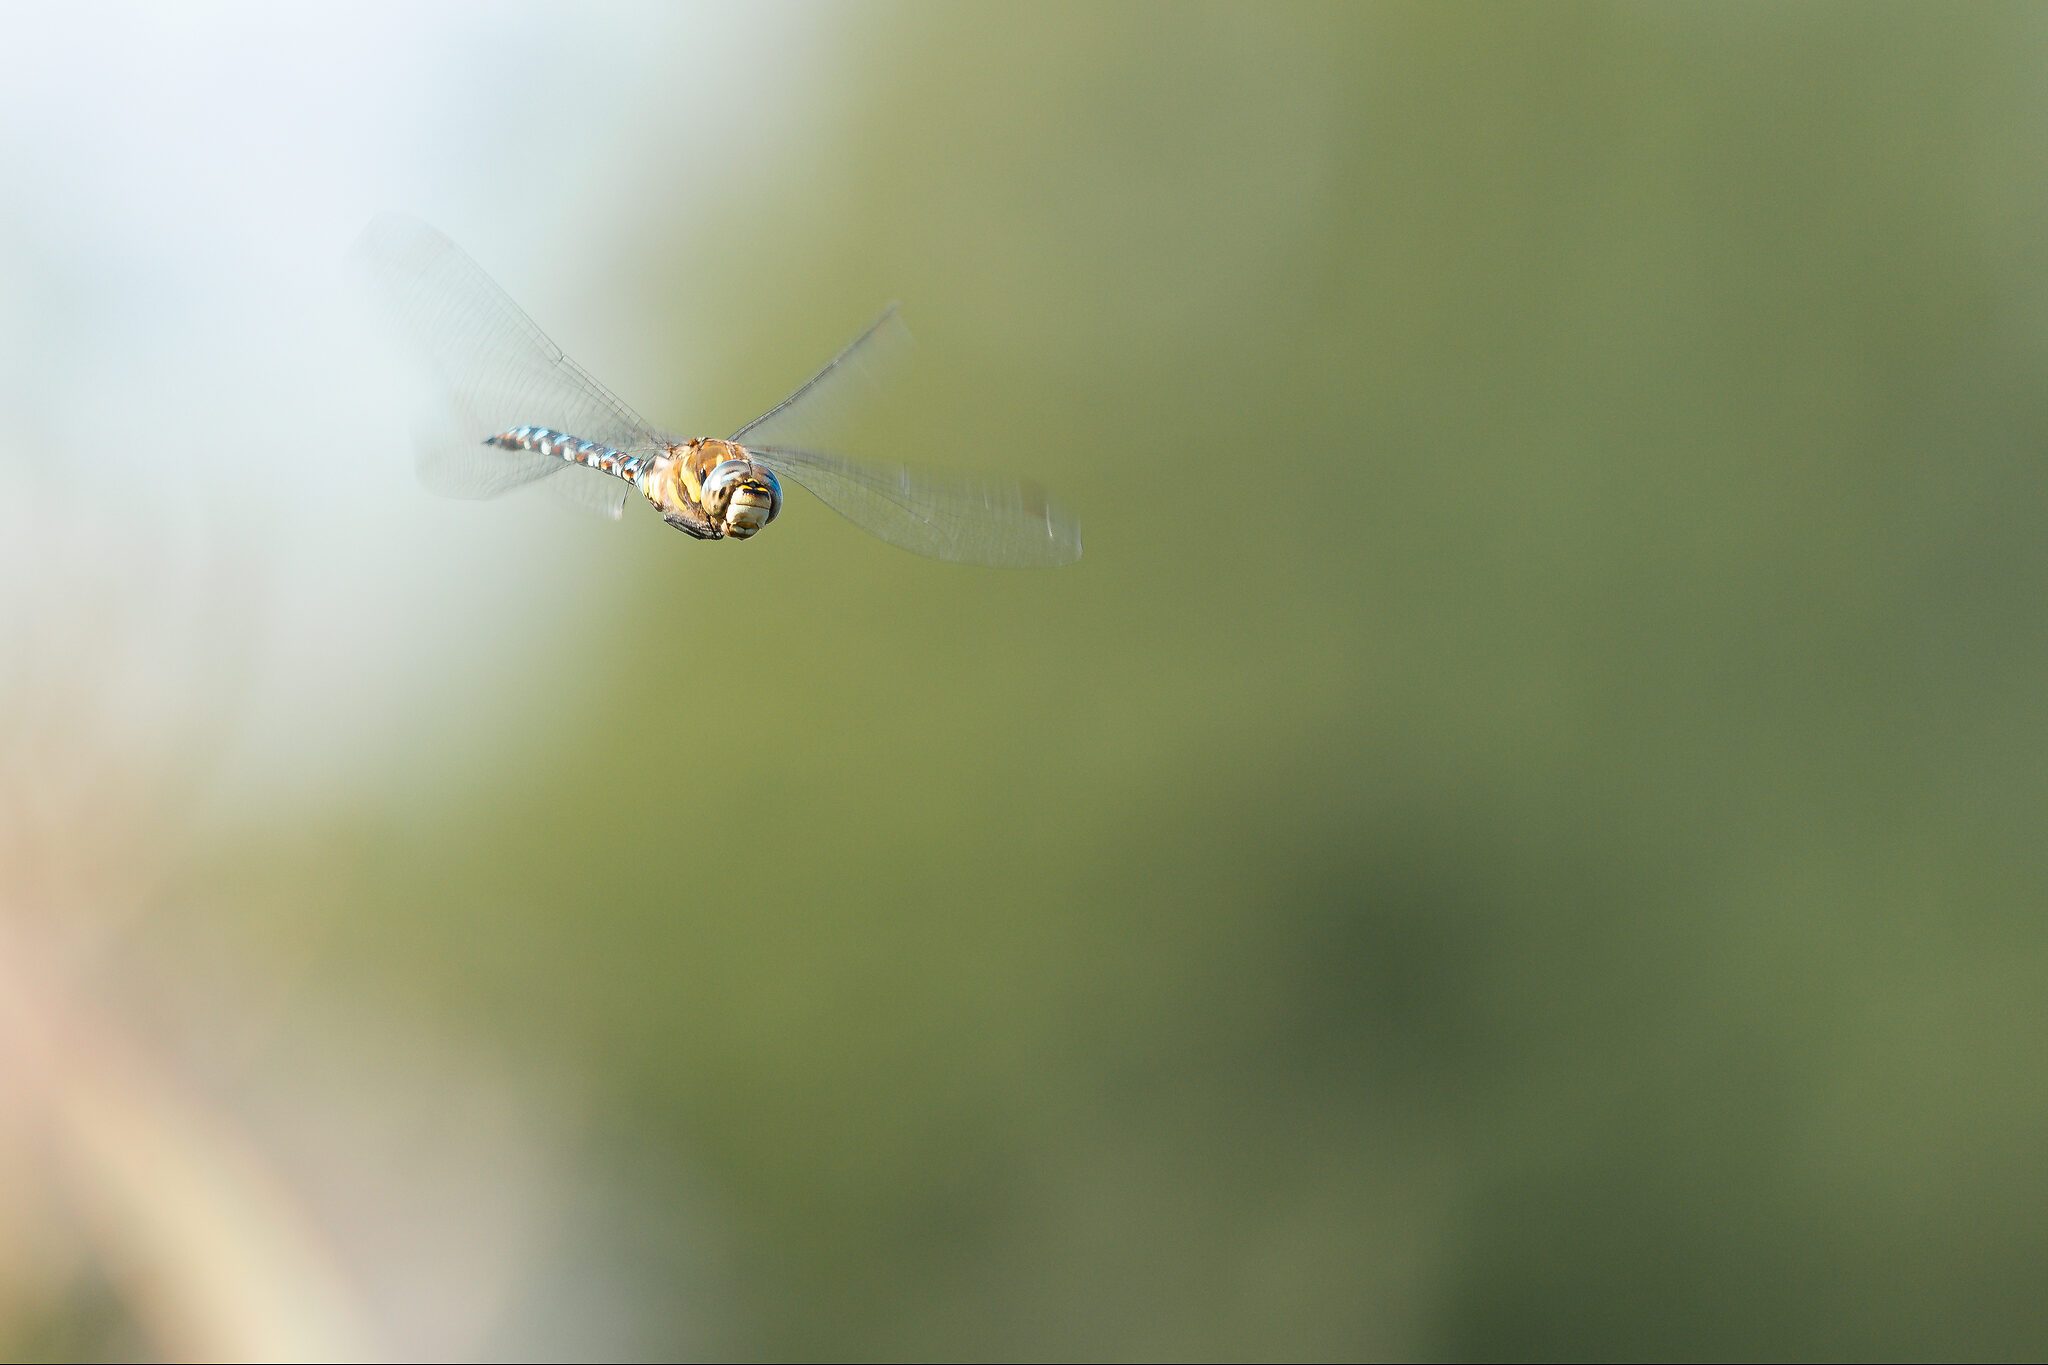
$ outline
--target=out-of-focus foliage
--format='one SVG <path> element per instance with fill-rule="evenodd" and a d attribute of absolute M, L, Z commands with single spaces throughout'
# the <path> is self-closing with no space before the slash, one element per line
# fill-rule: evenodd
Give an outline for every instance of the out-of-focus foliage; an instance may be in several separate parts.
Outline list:
<path fill-rule="evenodd" d="M 731 319 L 715 431 L 763 408 L 884 300 L 900 296 L 922 345 L 913 381 L 863 431 L 892 455 L 1030 471 L 1082 514 L 1087 557 L 1060 573 L 963 572 L 870 542 L 800 495 L 756 543 L 700 547 L 641 517 L 619 531 L 568 524 L 534 551 L 593 584 L 587 630 L 543 671 L 468 700 L 503 726 L 497 753 L 458 772 L 421 753 L 343 814 L 217 851 L 207 867 L 254 941 L 316 933 L 322 979 L 372 1008 L 445 1018 L 577 1083 L 582 1160 L 628 1171 L 641 1228 L 686 1227 L 700 1271 L 653 1284 L 639 1338 L 767 1358 L 2027 1356 L 2048 1347 L 2048 1068 L 2047 765 L 2048 375 L 2048 17 L 2031 7 L 935 7 L 873 12 L 825 65 L 834 120 L 731 203 L 648 170 L 616 238 L 618 289 L 682 319 Z M 664 214 L 715 216 L 686 257 L 664 249 Z M 737 73 L 733 93 L 773 98 L 775 72 Z"/>

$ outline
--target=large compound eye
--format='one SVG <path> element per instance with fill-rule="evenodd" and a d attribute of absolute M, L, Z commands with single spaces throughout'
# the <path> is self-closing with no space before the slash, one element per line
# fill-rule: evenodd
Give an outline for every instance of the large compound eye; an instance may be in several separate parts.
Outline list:
<path fill-rule="evenodd" d="M 755 468 L 749 462 L 741 460 L 725 460 L 716 465 L 706 476 L 702 485 L 702 502 L 708 512 L 722 513 L 733 488 Z"/>
<path fill-rule="evenodd" d="M 754 465 L 754 469 L 758 477 L 766 484 L 770 497 L 770 506 L 764 524 L 772 522 L 779 513 L 783 500 L 779 480 L 772 470 L 760 465 Z"/>

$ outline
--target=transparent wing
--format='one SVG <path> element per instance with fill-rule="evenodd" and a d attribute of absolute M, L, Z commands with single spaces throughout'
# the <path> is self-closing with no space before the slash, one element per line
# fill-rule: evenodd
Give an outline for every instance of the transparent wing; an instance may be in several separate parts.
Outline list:
<path fill-rule="evenodd" d="M 898 305 L 891 303 L 876 320 L 817 373 L 778 404 L 737 431 L 730 439 L 749 446 L 779 446 L 802 450 L 829 449 L 846 428 L 861 400 L 872 395 L 900 368 L 909 351 L 911 336 L 898 315 Z"/>
<path fill-rule="evenodd" d="M 535 483 L 564 505 L 610 519 L 618 519 L 635 487 L 626 481 L 597 470 L 572 465 L 557 457 L 487 446 L 472 437 L 476 418 L 464 418 L 453 403 L 437 402 L 418 415 L 411 428 L 419 477 L 426 488 L 442 496 L 466 499 L 488 498 Z"/>
<path fill-rule="evenodd" d="M 629 498 L 637 492 L 635 486 L 623 478 L 587 468 L 570 466 L 558 458 L 553 461 L 565 471 L 558 477 L 539 476 L 544 480 L 540 485 L 559 502 L 572 508 L 613 520 L 619 519 Z"/>
<path fill-rule="evenodd" d="M 780 476 L 790 478 L 868 533 L 910 551 L 943 560 L 1007 567 L 1053 566 L 1075 561 L 1082 551 L 1078 524 L 1033 483 L 977 475 L 915 471 L 900 465 L 861 461 L 806 450 L 749 444 L 747 448 Z"/>
<path fill-rule="evenodd" d="M 410 217 L 384 216 L 373 221 L 357 245 L 355 258 L 384 320 L 436 382 L 437 401 L 415 429 L 420 475 L 429 488 L 448 496 L 484 499 L 542 479 L 571 502 L 615 517 L 632 489 L 625 481 L 548 456 L 483 446 L 485 437 L 523 425 L 543 426 L 630 452 L 653 448 L 661 436 L 610 391 L 570 360 L 471 258 L 435 229 Z"/>
<path fill-rule="evenodd" d="M 1080 557 L 1079 525 L 1033 484 L 989 476 L 929 471 L 829 454 L 860 404 L 898 370 L 909 353 L 910 336 L 894 304 L 806 383 L 732 436 L 780 474 L 788 477 L 867 532 L 899 547 L 942 560 L 1014 567 L 1066 564 Z"/>

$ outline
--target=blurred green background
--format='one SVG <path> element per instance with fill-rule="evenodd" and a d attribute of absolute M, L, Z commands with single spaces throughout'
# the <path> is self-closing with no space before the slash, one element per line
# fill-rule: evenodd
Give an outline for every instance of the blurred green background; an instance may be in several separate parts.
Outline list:
<path fill-rule="evenodd" d="M 503 736 L 451 767 L 425 745 L 387 787 L 211 849 L 185 872 L 248 952 L 314 952 L 324 989 L 396 1018 L 433 1018 L 574 1082 L 578 1162 L 633 1191 L 611 1248 L 637 1279 L 637 1348 L 777 1358 L 2018 1358 L 2048 1351 L 2048 763 L 2048 390 L 2048 11 L 2030 5 L 916 6 L 858 11 L 821 75 L 828 119 L 787 164 L 726 187 L 673 183 L 653 160 L 579 277 L 605 308 L 736 321 L 694 392 L 732 396 L 705 424 L 725 431 L 767 404 L 889 297 L 921 337 L 916 373 L 865 431 L 910 458 L 1030 472 L 1081 515 L 1087 556 L 1057 573 L 960 571 L 889 550 L 804 500 L 747 547 L 687 544 L 657 524 L 517 523 L 551 572 L 620 588 L 576 599 L 542 670 L 438 702 L 452 730 Z M 777 74 L 700 70 L 676 53 L 679 100 L 775 100 Z M 484 1353 L 576 1353 L 575 1328 L 512 1315 Z M 53 1350 L 77 1304 L 17 1339 Z M 664 247 L 671 214 L 701 230 L 686 255 Z"/>

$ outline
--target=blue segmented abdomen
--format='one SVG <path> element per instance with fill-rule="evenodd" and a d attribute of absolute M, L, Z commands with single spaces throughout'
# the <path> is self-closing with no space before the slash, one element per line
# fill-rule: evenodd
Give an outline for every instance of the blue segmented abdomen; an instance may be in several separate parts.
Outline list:
<path fill-rule="evenodd" d="M 637 484 L 645 461 L 602 444 L 541 427 L 523 426 L 486 438 L 484 443 L 502 448 L 529 451 L 598 469 Z"/>

